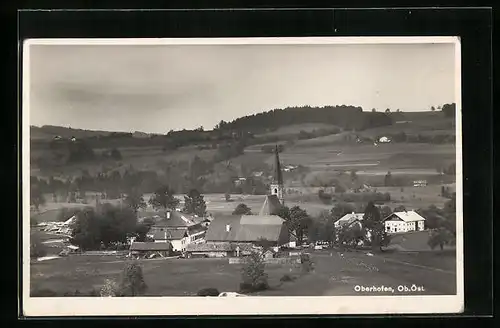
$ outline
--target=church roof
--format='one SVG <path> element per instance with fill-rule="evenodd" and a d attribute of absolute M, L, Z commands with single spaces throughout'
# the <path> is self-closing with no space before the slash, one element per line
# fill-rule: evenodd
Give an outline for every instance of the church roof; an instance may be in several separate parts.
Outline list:
<path fill-rule="evenodd" d="M 270 216 L 262 217 L 257 215 L 241 216 L 236 216 L 221 216 L 216 218 L 210 225 L 206 235 L 205 240 L 211 242 L 220 242 L 224 241 L 239 242 L 254 242 L 262 238 L 272 241 L 278 241 L 283 228 L 284 220 L 276 216 Z"/>
<path fill-rule="evenodd" d="M 263 216 L 272 215 L 276 215 L 282 206 L 277 196 L 275 195 L 267 195 L 261 208 L 259 215 Z"/>

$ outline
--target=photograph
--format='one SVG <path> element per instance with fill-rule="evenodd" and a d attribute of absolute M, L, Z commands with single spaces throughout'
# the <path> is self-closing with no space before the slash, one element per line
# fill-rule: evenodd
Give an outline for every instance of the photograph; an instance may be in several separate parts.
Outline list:
<path fill-rule="evenodd" d="M 26 315 L 131 315 L 288 314 L 457 313 L 463 310 L 463 252 L 460 41 L 454 37 L 310 37 L 304 38 L 84 39 L 30 39 L 22 47 L 23 303 Z"/>

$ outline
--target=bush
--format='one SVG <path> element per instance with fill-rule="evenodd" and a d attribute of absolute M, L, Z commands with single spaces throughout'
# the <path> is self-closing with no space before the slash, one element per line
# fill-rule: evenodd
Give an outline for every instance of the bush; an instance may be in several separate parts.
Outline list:
<path fill-rule="evenodd" d="M 246 283 L 242 282 L 241 284 L 240 282 L 240 292 L 243 293 L 248 293 L 261 291 L 269 289 L 269 286 L 267 282 L 261 282 L 256 284 Z"/>
<path fill-rule="evenodd" d="M 219 289 L 213 288 L 205 288 L 198 291 L 197 296 L 205 296 L 203 297 L 210 296 L 217 296 L 220 294 L 218 290 Z"/>
<path fill-rule="evenodd" d="M 288 274 L 284 274 L 280 279 L 281 282 L 287 282 L 295 280 L 296 279 Z"/>
<path fill-rule="evenodd" d="M 312 271 L 313 269 L 313 263 L 309 256 L 304 254 L 301 254 L 300 256 L 301 268 L 303 273 L 308 273 Z"/>

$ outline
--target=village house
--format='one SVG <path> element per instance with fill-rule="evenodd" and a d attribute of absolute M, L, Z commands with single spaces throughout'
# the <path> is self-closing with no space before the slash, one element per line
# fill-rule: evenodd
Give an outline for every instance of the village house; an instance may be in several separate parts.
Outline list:
<path fill-rule="evenodd" d="M 174 251 L 179 252 L 183 252 L 186 248 L 186 246 L 192 243 L 199 243 L 204 241 L 204 237 L 206 232 L 206 228 L 200 224 L 190 225 L 192 226 L 182 227 L 153 227 L 147 235 L 150 238 L 154 240 L 154 242 L 161 243 L 167 242 L 171 243 Z"/>
<path fill-rule="evenodd" d="M 348 227 L 353 226 L 356 224 L 361 227 L 362 227 L 362 221 L 364 217 L 364 213 L 357 213 L 353 212 L 344 215 L 334 223 L 335 228 Z"/>
<path fill-rule="evenodd" d="M 425 218 L 424 218 L 414 211 L 404 211 L 400 212 L 395 212 L 390 215 L 384 219 L 384 223 L 385 229 L 387 233 L 393 233 L 413 231 L 423 231 L 425 228 Z"/>

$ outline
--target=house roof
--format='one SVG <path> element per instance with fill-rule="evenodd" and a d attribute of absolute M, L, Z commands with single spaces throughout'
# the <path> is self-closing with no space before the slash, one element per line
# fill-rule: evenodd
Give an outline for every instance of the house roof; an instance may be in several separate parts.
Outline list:
<path fill-rule="evenodd" d="M 151 234 L 153 239 L 156 240 L 179 240 L 185 237 L 187 229 L 181 229 L 177 230 L 171 230 L 159 231 L 155 231 Z"/>
<path fill-rule="evenodd" d="M 190 234 L 194 234 L 208 230 L 200 224 L 195 224 L 197 225 L 189 226 L 187 229 L 188 233 Z"/>
<path fill-rule="evenodd" d="M 278 241 L 284 221 L 284 220 L 276 216 L 267 216 L 251 215 L 237 216 L 234 215 L 230 216 L 222 216 L 218 217 L 211 223 L 204 240 L 211 241 L 223 241 L 246 242 L 252 242 L 264 238 L 270 241 Z M 229 225 L 229 231 L 225 228 Z"/>
<path fill-rule="evenodd" d="M 177 211 L 171 211 L 169 219 L 165 218 L 165 214 L 161 212 L 147 213 L 151 215 L 146 215 L 146 217 L 152 217 L 155 221 L 155 226 L 170 227 L 187 227 L 199 223 L 197 220 L 203 220 L 200 218 L 195 218 L 194 216 Z"/>
<path fill-rule="evenodd" d="M 346 214 L 335 222 L 335 225 L 338 225 L 351 224 L 355 221 L 362 221 L 364 217 L 364 213 L 350 213 Z"/>
<path fill-rule="evenodd" d="M 167 251 L 172 249 L 172 247 L 171 243 L 167 242 L 163 243 L 147 242 L 134 242 L 130 247 L 130 251 Z"/>
<path fill-rule="evenodd" d="M 393 216 L 395 216 L 404 221 L 404 222 L 408 222 L 425 221 L 425 218 L 421 216 L 416 212 L 412 210 L 410 211 L 395 212 L 390 215 L 384 219 L 384 221 L 389 219 Z"/>
<path fill-rule="evenodd" d="M 281 208 L 282 206 L 277 196 L 275 195 L 267 195 L 261 208 L 259 215 L 276 215 Z"/>

